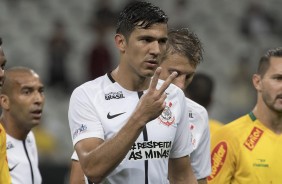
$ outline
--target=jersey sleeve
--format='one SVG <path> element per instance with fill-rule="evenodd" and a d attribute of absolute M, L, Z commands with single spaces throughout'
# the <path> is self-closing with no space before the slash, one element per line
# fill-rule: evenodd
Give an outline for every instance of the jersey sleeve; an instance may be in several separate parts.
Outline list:
<path fill-rule="evenodd" d="M 79 141 L 86 138 L 94 137 L 102 139 L 104 139 L 103 128 L 101 122 L 100 122 L 94 107 L 93 103 L 91 103 L 93 99 L 90 99 L 87 92 L 87 89 L 81 87 L 77 87 L 74 91 L 71 96 L 69 105 L 68 116 L 69 124 L 73 142 L 73 146 L 74 145 Z"/>
<path fill-rule="evenodd" d="M 211 151 L 212 149 L 211 156 L 212 171 L 208 179 L 208 183 L 211 184 L 230 184 L 232 176 L 234 175 L 235 169 L 236 147 L 238 148 L 237 144 L 236 139 L 232 134 L 232 130 L 229 130 L 228 127 L 222 127 L 222 128 L 215 132 L 212 138 L 211 143 Z"/>
<path fill-rule="evenodd" d="M 206 110 L 205 110 L 203 111 L 202 111 L 198 120 L 203 122 L 199 123 L 205 125 L 202 134 L 200 141 L 199 139 L 198 147 L 190 154 L 191 164 L 193 168 L 194 173 L 197 179 L 201 179 L 205 178 L 209 176 L 211 172 L 211 167 L 210 148 L 210 135 L 208 115 Z"/>
<path fill-rule="evenodd" d="M 179 123 L 177 127 L 177 130 L 174 142 L 172 148 L 170 156 L 170 158 L 178 158 L 189 155 L 192 151 L 193 150 L 193 146 L 191 141 L 192 137 L 190 129 L 189 131 L 188 115 L 187 111 L 188 112 L 185 99 L 184 93 L 179 89 L 182 93 L 179 93 L 179 98 L 178 98 L 181 111 L 180 112 L 178 115 L 180 118 Z"/>

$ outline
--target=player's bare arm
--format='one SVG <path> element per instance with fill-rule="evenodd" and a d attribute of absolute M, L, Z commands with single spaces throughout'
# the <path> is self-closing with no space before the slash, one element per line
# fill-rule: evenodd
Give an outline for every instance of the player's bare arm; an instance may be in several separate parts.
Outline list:
<path fill-rule="evenodd" d="M 155 72 L 150 84 L 148 91 L 142 97 L 137 105 L 136 109 L 122 129 L 114 136 L 110 139 L 106 141 L 96 138 L 90 138 L 79 141 L 75 146 L 75 149 L 77 153 L 83 170 L 85 174 L 92 182 L 97 183 L 101 182 L 105 178 L 124 158 L 136 140 L 146 124 L 150 121 L 156 118 L 160 115 L 164 108 L 164 103 L 166 96 L 165 91 L 172 82 L 177 75 L 177 73 L 172 73 L 162 85 L 160 89 L 156 89 L 156 88 L 161 70 L 159 67 Z"/>
<path fill-rule="evenodd" d="M 80 165 L 80 162 L 76 160 L 72 160 L 71 163 L 71 167 L 70 180 L 70 184 L 85 184 L 85 180 L 83 172 Z"/>
<path fill-rule="evenodd" d="M 198 184 L 207 184 L 207 179 L 205 178 L 201 179 L 199 179 L 198 182 Z"/>
<path fill-rule="evenodd" d="M 172 159 L 169 159 L 169 181 L 172 184 L 196 184 L 198 183 L 192 169 L 190 160 L 191 159 L 187 156 L 184 157 Z"/>

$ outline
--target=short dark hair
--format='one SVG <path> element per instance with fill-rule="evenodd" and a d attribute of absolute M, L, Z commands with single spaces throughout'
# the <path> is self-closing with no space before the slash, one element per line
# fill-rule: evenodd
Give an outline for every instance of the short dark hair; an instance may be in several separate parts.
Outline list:
<path fill-rule="evenodd" d="M 208 75 L 203 73 L 196 73 L 193 78 L 192 82 L 190 84 L 187 88 L 185 92 L 190 99 L 198 103 L 206 108 L 211 104 L 214 87 L 214 82 L 212 78 Z"/>
<path fill-rule="evenodd" d="M 168 16 L 158 7 L 148 2 L 140 1 L 134 1 L 130 3 L 120 12 L 117 23 L 116 33 L 118 33 L 123 34 L 127 39 L 136 26 L 146 29 L 150 27 L 150 26 L 156 23 L 163 23 L 167 24 L 168 20 Z"/>
<path fill-rule="evenodd" d="M 263 77 L 267 70 L 268 70 L 270 63 L 269 64 L 271 57 L 282 57 L 282 47 L 278 47 L 278 48 L 271 49 L 267 51 L 265 55 L 264 55 L 260 58 L 258 67 L 257 72 L 257 73 Z"/>
<path fill-rule="evenodd" d="M 167 48 L 166 52 L 163 57 L 164 60 L 169 54 L 173 54 L 175 53 L 180 54 L 186 57 L 190 60 L 191 64 L 196 67 L 203 59 L 203 47 L 201 42 L 197 35 L 193 32 L 187 28 L 180 28 L 182 29 L 174 30 L 170 30 L 168 34 Z"/>
<path fill-rule="evenodd" d="M 2 44 L 2 38 L 0 36 L 0 47 Z"/>
<path fill-rule="evenodd" d="M 10 68 L 6 70 L 5 71 L 5 79 L 3 83 L 2 89 L 1 90 L 1 94 L 5 94 L 7 95 L 11 94 L 11 91 L 13 88 L 11 85 L 12 82 L 14 82 L 14 79 L 13 74 L 18 73 L 36 73 L 31 69 L 26 67 L 20 66 L 17 66 Z"/>

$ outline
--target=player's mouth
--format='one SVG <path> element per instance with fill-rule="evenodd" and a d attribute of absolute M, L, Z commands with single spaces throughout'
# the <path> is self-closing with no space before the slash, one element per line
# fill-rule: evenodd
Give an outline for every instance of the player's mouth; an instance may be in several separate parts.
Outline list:
<path fill-rule="evenodd" d="M 40 109 L 35 110 L 31 111 L 31 113 L 34 119 L 41 119 L 42 114 L 42 110 Z"/>
<path fill-rule="evenodd" d="M 150 68 L 157 68 L 159 64 L 157 60 L 147 60 L 146 62 L 146 66 L 148 66 Z"/>

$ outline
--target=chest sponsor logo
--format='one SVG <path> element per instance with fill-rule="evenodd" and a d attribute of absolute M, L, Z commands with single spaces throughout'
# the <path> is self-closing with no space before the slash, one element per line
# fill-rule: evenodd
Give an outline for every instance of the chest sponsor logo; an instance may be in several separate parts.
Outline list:
<path fill-rule="evenodd" d="M 119 91 L 117 92 L 111 92 L 107 94 L 105 94 L 105 100 L 118 99 L 125 98 L 122 92 L 123 91 Z"/>
<path fill-rule="evenodd" d="M 160 124 L 161 123 L 167 126 L 172 126 L 170 125 L 174 124 L 175 120 L 175 118 L 170 109 L 172 107 L 172 103 L 170 101 L 169 104 L 165 106 L 165 108 L 162 113 L 158 118 L 160 120 Z"/>
<path fill-rule="evenodd" d="M 139 160 L 160 159 L 169 158 L 169 155 L 172 144 L 171 141 L 164 142 L 150 141 L 143 141 L 145 142 L 140 142 L 134 143 L 134 144 L 129 152 L 128 156 L 128 160 L 134 160 L 132 161 Z"/>
<path fill-rule="evenodd" d="M 251 132 L 247 139 L 244 143 L 244 146 L 251 151 L 253 150 L 261 137 L 263 133 L 263 130 L 260 129 L 256 127 L 254 127 Z"/>
<path fill-rule="evenodd" d="M 210 181 L 215 178 L 221 169 L 225 161 L 227 153 L 227 143 L 223 141 L 219 143 L 218 143 L 216 147 L 213 150 L 211 154 L 211 161 L 212 169 L 211 174 L 208 178 L 208 181 Z"/>
<path fill-rule="evenodd" d="M 125 113 L 126 112 L 116 114 L 112 114 L 111 116 L 110 111 L 107 115 L 108 120 L 109 119 L 112 119 Z"/>
<path fill-rule="evenodd" d="M 77 128 L 73 134 L 73 139 L 83 132 L 85 132 L 87 130 L 87 126 L 83 124 L 81 124 L 81 125 L 78 129 Z"/>

